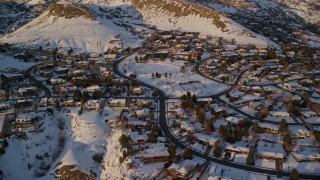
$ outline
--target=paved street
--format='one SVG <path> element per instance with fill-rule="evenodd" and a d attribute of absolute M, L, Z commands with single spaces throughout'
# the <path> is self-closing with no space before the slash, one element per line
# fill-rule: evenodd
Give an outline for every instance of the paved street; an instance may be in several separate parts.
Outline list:
<path fill-rule="evenodd" d="M 194 156 L 196 156 L 212 162 L 231 167 L 249 171 L 267 174 L 279 176 L 289 176 L 290 172 L 281 172 L 273 169 L 269 169 L 243 164 L 241 164 L 226 160 L 218 159 L 191 149 Z M 171 133 L 170 128 L 167 123 L 166 114 L 166 105 L 165 105 L 167 98 L 163 92 L 158 88 L 152 86 L 143 82 L 140 84 L 149 88 L 154 88 L 159 90 L 159 99 L 160 103 L 159 112 L 160 110 L 159 119 L 159 124 L 165 136 L 169 138 L 171 143 L 175 145 L 176 148 L 185 149 L 187 146 L 180 141 Z M 232 91 L 235 87 L 236 88 L 242 76 L 245 74 L 246 70 L 240 73 L 237 77 L 232 85 L 225 91 L 218 94 L 211 96 L 214 98 L 220 99 L 220 96 Z M 114 62 L 113 68 L 115 73 L 121 77 L 125 78 L 130 80 L 131 78 L 126 76 L 119 70 L 118 65 L 125 57 Z M 319 179 L 320 175 L 316 174 L 307 174 L 299 173 L 299 178 L 314 179 Z M 238 108 L 234 107 L 236 111 L 236 109 Z"/>

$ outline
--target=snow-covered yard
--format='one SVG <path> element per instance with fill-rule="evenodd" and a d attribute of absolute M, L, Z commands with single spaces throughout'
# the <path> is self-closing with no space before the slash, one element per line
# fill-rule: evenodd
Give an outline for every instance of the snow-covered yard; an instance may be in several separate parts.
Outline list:
<path fill-rule="evenodd" d="M 38 63 L 30 62 L 24 62 L 21 60 L 17 59 L 12 56 L 7 55 L 3 54 L 0 54 L 0 62 L 1 66 L 0 67 L 0 71 L 9 68 L 17 68 L 19 70 L 25 70 L 34 65 Z"/>
<path fill-rule="evenodd" d="M 37 115 L 43 114 L 45 118 L 39 121 L 45 123 L 36 131 L 27 133 L 27 138 L 24 140 L 23 138 L 19 138 L 15 135 L 11 135 L 8 139 L 9 146 L 5 149 L 6 153 L 0 156 L 0 168 L 3 172 L 5 177 L 8 179 L 31 179 L 39 175 L 44 172 L 39 168 L 43 168 L 45 169 L 50 168 L 50 164 L 57 158 L 57 153 L 60 148 L 58 144 L 59 134 L 58 122 L 57 118 L 46 113 L 37 113 Z M 19 166 L 19 170 L 17 169 Z"/>
<path fill-rule="evenodd" d="M 290 171 L 294 168 L 295 168 L 299 171 L 297 172 L 314 173 L 319 173 L 320 171 L 320 163 L 318 162 L 298 162 L 291 156 L 289 156 L 286 163 L 283 164 L 283 169 L 289 171 Z"/>
<path fill-rule="evenodd" d="M 133 73 L 137 74 L 137 79 L 142 81 L 155 87 L 159 88 L 169 96 L 172 97 L 176 97 L 180 96 L 184 94 L 188 91 L 199 96 L 203 96 L 216 94 L 224 90 L 228 87 L 221 83 L 215 82 L 205 78 L 201 76 L 196 73 L 191 71 L 191 67 L 186 67 L 184 72 L 181 72 L 181 67 L 184 66 L 184 61 L 178 61 L 170 62 L 169 58 L 164 61 L 157 61 L 159 62 L 150 61 L 147 63 L 136 63 L 134 60 L 137 53 L 125 59 L 119 66 L 120 72 L 125 72 L 126 75 L 129 75 Z M 152 73 L 161 73 L 161 78 L 152 77 Z M 164 75 L 167 74 L 167 77 Z"/>

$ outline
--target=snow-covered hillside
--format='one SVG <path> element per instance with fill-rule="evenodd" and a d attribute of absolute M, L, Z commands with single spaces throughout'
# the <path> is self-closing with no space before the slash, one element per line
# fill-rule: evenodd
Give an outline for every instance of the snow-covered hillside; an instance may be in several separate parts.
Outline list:
<path fill-rule="evenodd" d="M 65 16 L 59 17 L 50 14 L 53 12 L 49 10 L 31 22 L 12 33 L 2 38 L 1 40 L 11 43 L 21 43 L 22 45 L 35 44 L 39 44 L 43 46 L 58 47 L 64 47 L 79 48 L 79 51 L 100 52 L 112 47 L 121 47 L 122 43 L 129 46 L 137 46 L 140 41 L 136 37 L 125 31 L 125 29 L 116 25 L 110 20 L 106 20 L 102 18 L 98 17 L 95 19 L 89 19 L 84 16 L 76 16 L 72 18 L 69 18 Z"/>
<path fill-rule="evenodd" d="M 184 1 L 162 0 L 158 1 L 136 0 L 133 2 L 133 6 L 137 8 L 143 15 L 144 20 L 149 23 L 155 25 L 161 29 L 169 30 L 174 29 L 179 29 L 185 31 L 199 32 L 203 34 L 216 36 L 219 37 L 223 37 L 227 39 L 235 39 L 238 43 L 243 44 L 273 45 L 275 45 L 273 42 L 262 36 L 253 32 L 239 24 L 213 10 L 196 4 L 183 2 Z"/>
<path fill-rule="evenodd" d="M 160 2 L 140 0 L 130 1 L 122 1 L 118 0 L 108 1 L 93 0 L 73 1 L 64 0 L 59 2 L 59 4 L 51 4 L 45 12 L 35 19 L 12 33 L 0 38 L 0 42 L 17 43 L 21 45 L 38 44 L 50 47 L 64 47 L 77 49 L 77 51 L 102 52 L 113 47 L 138 47 L 142 39 L 134 31 L 135 28 L 141 28 L 145 31 L 148 31 L 148 25 L 155 25 L 160 29 L 168 30 L 173 29 L 179 29 L 183 31 L 193 31 L 229 39 L 234 39 L 239 43 L 246 44 L 275 45 L 273 42 L 262 36 L 253 32 L 239 24 L 213 10 L 196 4 L 179 1 L 163 0 Z M 168 8 L 172 4 L 179 7 L 178 12 L 176 8 Z"/>

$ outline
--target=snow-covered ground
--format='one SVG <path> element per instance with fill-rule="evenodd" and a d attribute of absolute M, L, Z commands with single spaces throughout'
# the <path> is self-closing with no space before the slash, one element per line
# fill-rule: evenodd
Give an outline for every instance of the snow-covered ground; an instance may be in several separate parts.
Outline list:
<path fill-rule="evenodd" d="M 149 29 L 136 24 L 146 24 L 150 26 L 154 25 L 163 30 L 167 30 L 178 29 L 182 31 L 188 31 L 199 32 L 206 35 L 212 35 L 218 37 L 223 37 L 230 40 L 234 39 L 241 44 L 249 44 L 278 46 L 267 38 L 248 29 L 232 20 L 208 8 L 204 9 L 211 15 L 215 15 L 215 19 L 203 17 L 195 12 L 185 15 L 184 11 L 188 12 L 189 5 L 181 2 L 186 8 L 181 10 L 181 15 L 177 16 L 173 10 L 167 9 L 166 6 L 162 7 L 163 4 L 156 4 L 148 3 L 148 6 L 140 7 L 138 2 L 115 0 L 105 2 L 98 0 L 80 0 L 75 3 L 86 7 L 90 13 L 96 18 L 92 21 L 81 16 L 70 19 L 52 16 L 46 11 L 42 14 L 17 30 L 0 38 L 0 42 L 16 43 L 22 46 L 33 44 L 38 44 L 44 47 L 61 47 L 72 48 L 75 50 L 83 52 L 103 52 L 112 47 L 136 47 L 140 45 L 142 41 L 138 35 L 131 30 L 138 29 L 148 32 Z M 117 15 L 117 17 L 108 18 L 104 15 L 111 13 L 106 11 L 116 9 L 123 13 L 127 16 Z M 76 2 L 68 0 L 58 2 L 62 4 L 71 4 Z M 29 2 L 26 6 L 34 5 L 40 0 L 34 0 Z M 163 0 L 164 3 L 178 3 L 171 0 Z M 220 22 L 215 22 L 218 18 Z M 225 26 L 223 29 L 219 26 Z"/>
<path fill-rule="evenodd" d="M 150 61 L 147 63 L 137 63 L 133 60 L 136 54 L 134 54 L 123 61 L 119 66 L 120 71 L 122 72 L 126 71 L 126 75 L 129 75 L 133 73 L 137 73 L 137 79 L 160 89 L 164 92 L 171 97 L 178 97 L 184 94 L 188 91 L 199 96 L 213 95 L 223 91 L 228 87 L 225 84 L 219 83 L 205 78 L 191 71 L 191 67 L 186 67 L 185 72 L 181 72 L 181 67 L 184 66 L 184 61 L 175 61 L 172 63 L 168 58 L 164 61 L 160 61 L 156 62 Z M 157 72 L 162 74 L 161 78 L 152 78 L 152 73 L 157 73 Z M 198 81 L 201 83 L 188 83 L 191 81 Z M 165 78 L 165 73 L 167 73 L 169 77 Z M 170 79 L 170 72 L 173 75 Z"/>
<path fill-rule="evenodd" d="M 60 111 L 55 111 L 52 116 L 45 112 L 36 114 L 44 114 L 44 119 L 39 121 L 44 123 L 38 131 L 27 133 L 28 139 L 24 140 L 13 135 L 8 138 L 9 145 L 6 149 L 6 153 L 0 157 L 0 161 L 6 163 L 0 163 L 0 168 L 7 179 L 33 179 L 38 176 L 43 176 L 42 179 L 52 179 L 57 170 L 67 165 L 75 165 L 83 172 L 91 176 L 95 174 L 98 179 L 104 179 L 129 177 L 130 173 L 124 163 L 120 164 L 118 155 L 122 153 L 119 149 L 119 138 L 123 131 L 116 128 L 110 133 L 109 127 L 105 121 L 106 119 L 111 120 L 116 119 L 120 116 L 120 111 L 114 111 L 107 107 L 101 112 L 95 111 L 84 111 L 80 116 L 78 113 L 81 108 L 70 108 Z M 101 164 L 92 159 L 95 154 L 102 154 L 102 162 Z M 65 140 L 64 146 L 60 144 L 61 138 Z M 17 173 L 17 167 L 19 167 L 19 173 Z M 59 127 L 61 121 L 63 125 Z M 116 169 L 117 166 L 122 168 Z"/>
<path fill-rule="evenodd" d="M 110 131 L 105 119 L 113 119 L 120 114 L 107 108 L 103 110 L 101 114 L 97 111 L 84 111 L 80 116 L 78 113 L 81 108 L 70 108 L 70 113 L 63 115 L 70 118 L 70 131 L 66 134 L 67 138 L 66 142 L 66 146 L 60 157 L 57 162 L 61 162 L 59 167 L 66 165 L 77 165 L 80 169 L 90 175 L 90 170 L 94 171 L 98 175 L 102 172 L 98 172 L 99 166 L 92 158 L 93 155 L 98 154 L 104 154 L 106 150 L 107 142 L 108 144 L 107 138 Z"/>
<path fill-rule="evenodd" d="M 223 37 L 230 40 L 234 39 L 240 44 L 245 44 L 268 45 L 276 46 L 278 45 L 267 38 L 248 29 L 223 15 L 221 15 L 213 9 L 206 8 L 192 4 L 190 6 L 181 1 L 165 0 L 157 1 L 162 5 L 158 5 L 151 3 L 143 4 L 145 2 L 140 0 L 137 4 L 141 3 L 145 6 L 141 7 L 138 5 L 139 10 L 143 16 L 144 21 L 153 25 L 156 25 L 159 29 L 168 30 L 177 29 L 189 32 L 199 32 L 202 34 L 210 35 L 218 37 Z M 200 7 L 200 11 L 204 11 L 209 14 L 217 17 L 214 18 L 207 18 L 197 14 L 196 13 L 199 7 Z M 171 4 L 174 4 L 178 7 L 183 7 L 181 11 L 177 8 L 177 12 L 175 11 L 171 12 L 168 8 Z M 194 9 L 192 13 L 188 14 L 188 9 L 190 8 Z M 224 24 L 226 28 L 221 28 L 220 22 Z M 179 16 L 179 13 L 184 14 Z"/>
<path fill-rule="evenodd" d="M 20 70 L 25 70 L 32 66 L 36 64 L 37 63 L 31 62 L 24 62 L 21 60 L 17 59 L 12 56 L 11 56 L 4 54 L 0 54 L 0 71 L 9 68 L 16 68 Z"/>
<path fill-rule="evenodd" d="M 286 163 L 283 164 L 283 169 L 286 170 L 290 171 L 295 168 L 299 171 L 297 172 L 312 173 L 319 173 L 320 171 L 320 163 L 318 162 L 298 162 L 291 156 L 289 156 Z"/>
<path fill-rule="evenodd" d="M 40 123 L 44 123 L 41 128 L 37 131 L 33 132 L 28 132 L 26 140 L 21 139 L 14 135 L 13 135 L 8 138 L 8 142 L 9 146 L 5 149 L 6 153 L 0 156 L 0 168 L 4 174 L 7 179 L 33 179 L 37 173 L 41 173 L 42 171 L 39 167 L 44 167 L 51 164 L 56 157 L 55 157 L 59 147 L 58 142 L 59 133 L 58 122 L 57 118 L 46 113 L 37 113 L 37 115 L 44 115 L 44 119 L 40 120 Z"/>

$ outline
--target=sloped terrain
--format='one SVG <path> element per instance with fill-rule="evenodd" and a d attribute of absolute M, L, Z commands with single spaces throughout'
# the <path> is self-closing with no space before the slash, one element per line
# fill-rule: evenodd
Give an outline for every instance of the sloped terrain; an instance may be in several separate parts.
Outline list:
<path fill-rule="evenodd" d="M 17 43 L 23 46 L 33 44 L 39 44 L 44 47 L 59 47 L 72 48 L 77 51 L 102 52 L 113 47 L 138 47 L 142 39 L 133 32 L 137 28 L 149 31 L 149 26 L 155 25 L 160 29 L 168 30 L 173 29 L 178 29 L 184 31 L 193 31 L 229 39 L 234 39 L 239 43 L 244 44 L 275 45 L 273 42 L 262 36 L 253 32 L 239 24 L 213 10 L 200 5 L 183 1 L 162 0 L 158 1 L 150 0 L 152 1 L 143 0 L 125 1 L 115 0 L 111 1 L 89 0 L 77 1 L 77 2 L 65 0 L 49 5 L 47 10 L 34 20 L 15 31 L 0 39 L 2 42 Z"/>
<path fill-rule="evenodd" d="M 92 13 L 85 7 L 79 4 L 54 4 L 49 6 L 49 9 L 33 21 L 25 25 L 16 31 L 2 38 L 3 41 L 11 43 L 20 43 L 21 45 L 40 44 L 41 46 L 74 48 L 79 51 L 100 52 L 112 47 L 122 47 L 123 45 L 136 46 L 139 44 L 139 40 L 129 32 L 123 28 L 113 23 L 113 21 L 102 17 L 94 17 Z"/>
<path fill-rule="evenodd" d="M 198 1 L 192 0 L 188 0 L 191 2 L 197 3 L 225 14 L 230 18 L 250 29 L 271 39 L 276 42 L 286 42 L 286 41 L 303 43 L 307 41 L 304 37 L 304 35 L 309 36 L 320 36 L 320 2 L 316 0 L 302 0 L 304 1 L 296 0 L 235 0 L 229 1 L 221 0 L 217 1 L 207 0 L 202 0 Z"/>
<path fill-rule="evenodd" d="M 145 0 L 133 0 L 133 6 L 139 10 L 142 14 L 145 21 L 152 24 L 157 26 L 158 28 L 167 30 L 174 29 L 179 29 L 185 31 L 190 31 L 199 32 L 203 34 L 211 35 L 221 37 L 228 39 L 235 39 L 238 43 L 243 44 L 264 44 L 275 45 L 274 43 L 263 37 L 245 28 L 241 25 L 224 16 L 213 10 L 197 4 L 192 3 L 188 3 L 184 1 L 163 0 L 157 1 L 153 0 L 149 1 Z"/>

